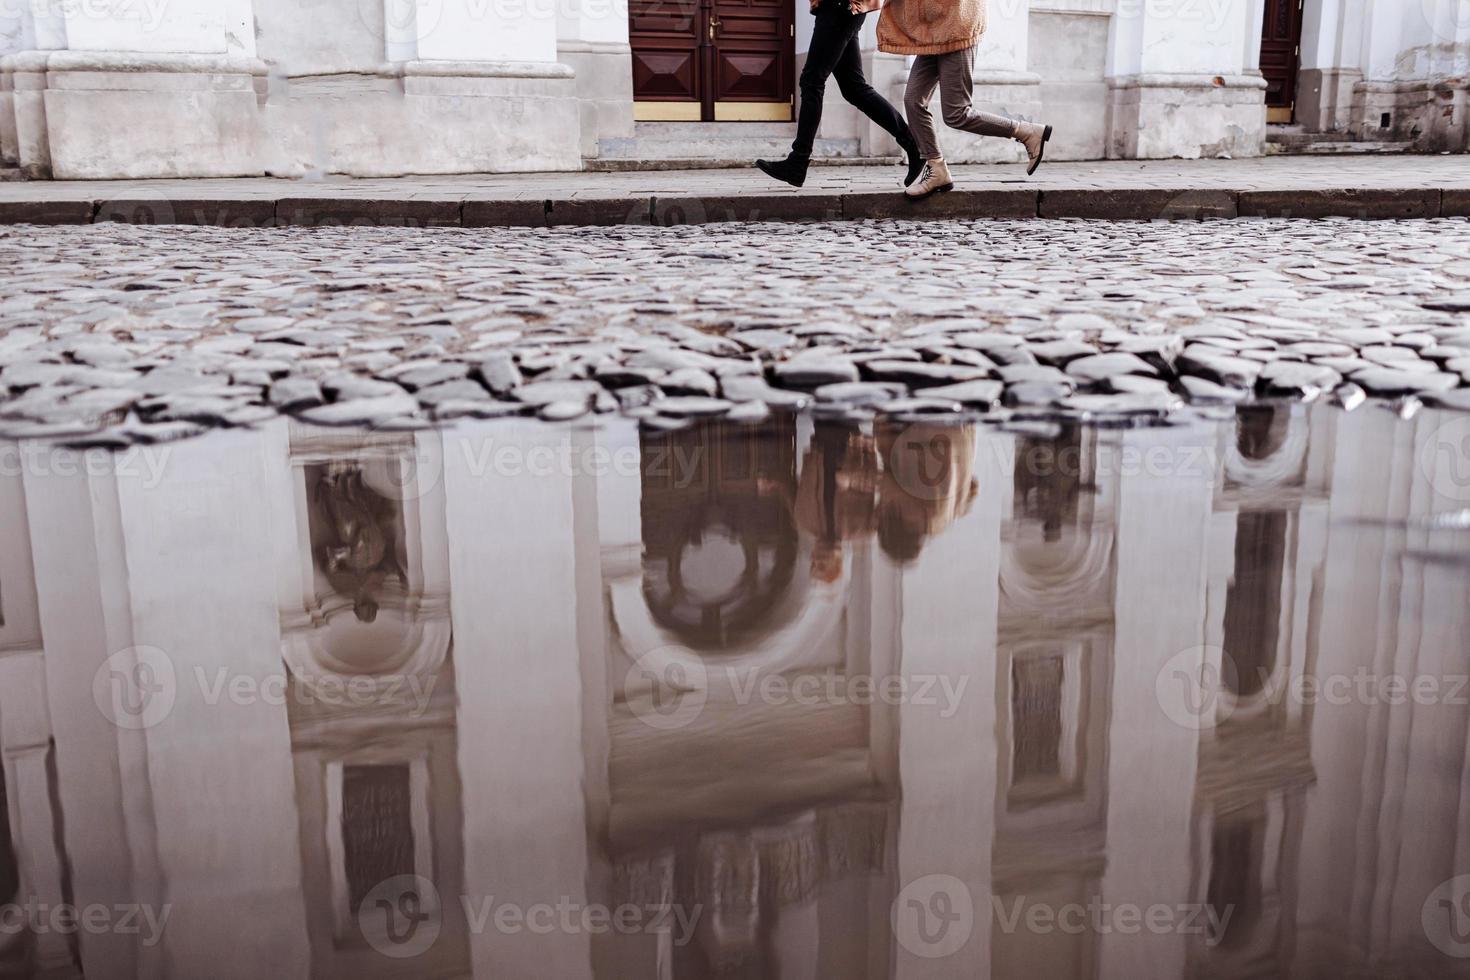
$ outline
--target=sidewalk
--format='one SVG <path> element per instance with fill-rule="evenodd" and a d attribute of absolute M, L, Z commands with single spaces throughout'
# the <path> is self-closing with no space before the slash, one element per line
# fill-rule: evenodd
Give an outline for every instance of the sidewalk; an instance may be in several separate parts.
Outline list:
<path fill-rule="evenodd" d="M 801 191 L 781 185 L 753 169 L 472 175 L 367 179 L 292 180 L 264 178 L 131 181 L 0 182 L 0 223 L 78 224 L 105 221 L 262 227 L 279 225 L 528 226 L 639 224 L 665 225 L 757 220 L 850 220 L 868 218 L 1087 218 L 1147 220 L 1251 217 L 1470 218 L 1470 158 L 1459 156 L 1272 157 L 1248 160 L 1122 161 L 1047 164 L 1030 180 L 1018 165 L 954 167 L 957 190 L 916 204 L 902 196 L 897 165 L 816 167 Z"/>

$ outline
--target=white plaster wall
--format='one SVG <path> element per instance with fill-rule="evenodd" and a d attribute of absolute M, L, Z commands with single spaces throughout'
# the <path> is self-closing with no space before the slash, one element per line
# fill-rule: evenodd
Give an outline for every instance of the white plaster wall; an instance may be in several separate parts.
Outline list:
<path fill-rule="evenodd" d="M 254 0 L 258 55 L 275 69 L 292 76 L 368 70 L 386 60 L 385 18 L 381 6 L 369 0 L 318 0 L 307 5 L 290 0 Z"/>
<path fill-rule="evenodd" d="M 436 60 L 556 62 L 557 0 L 443 0 L 438 3 L 419 4 L 416 52 L 397 60 L 423 59 Z M 388 0 L 392 4 L 407 0 Z"/>
<path fill-rule="evenodd" d="M 628 0 L 556 0 L 557 35 L 559 40 L 574 40 L 586 42 L 624 44 L 629 42 Z"/>
<path fill-rule="evenodd" d="M 61 6 L 68 48 L 77 51 L 180 52 L 222 54 L 227 51 L 226 38 L 227 6 L 219 0 L 137 0 L 126 4 L 71 4 Z M 238 18 L 238 4 L 232 4 L 227 14 Z"/>
<path fill-rule="evenodd" d="M 1255 6 L 1254 0 L 1119 0 L 1113 19 L 1108 74 L 1116 77 L 1143 73 L 1190 74 L 1238 74 L 1247 66 L 1246 47 L 1253 30 L 1251 16 Z M 1254 36 L 1259 39 L 1259 27 L 1254 28 Z"/>

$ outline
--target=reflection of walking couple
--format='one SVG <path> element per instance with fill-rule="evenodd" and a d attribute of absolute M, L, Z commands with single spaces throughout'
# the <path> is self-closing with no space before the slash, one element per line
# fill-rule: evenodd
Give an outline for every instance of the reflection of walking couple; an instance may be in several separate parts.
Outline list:
<path fill-rule="evenodd" d="M 940 533 L 968 511 L 979 487 L 973 475 L 974 435 L 972 427 L 917 424 L 906 427 L 880 425 L 875 436 L 848 425 L 818 423 L 801 470 L 794 508 L 797 525 L 815 539 L 812 562 L 813 576 L 821 581 L 834 582 L 842 575 L 845 543 L 875 534 L 882 550 L 895 562 L 906 563 L 918 557 L 927 539 Z"/>
<path fill-rule="evenodd" d="M 822 113 L 822 103 L 827 78 L 834 75 L 844 98 L 894 137 L 907 156 L 906 195 L 917 200 L 953 188 L 953 182 L 939 148 L 934 123 L 927 104 L 938 87 L 946 126 L 980 135 L 1010 138 L 1022 143 L 1028 154 L 1028 175 L 1038 168 L 1053 128 L 975 110 L 972 104 L 975 49 L 986 26 L 986 0 L 837 0 L 810 0 L 815 20 L 807 61 L 800 77 L 801 102 L 797 137 L 785 161 L 757 161 L 757 166 L 772 177 L 800 187 L 804 183 Z M 905 97 L 907 121 L 865 79 L 858 36 L 868 13 L 881 8 L 877 46 L 884 52 L 916 56 L 910 70 Z"/>

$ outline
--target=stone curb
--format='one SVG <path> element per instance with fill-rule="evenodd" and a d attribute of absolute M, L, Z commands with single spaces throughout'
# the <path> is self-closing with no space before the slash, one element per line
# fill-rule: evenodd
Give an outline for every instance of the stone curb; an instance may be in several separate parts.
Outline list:
<path fill-rule="evenodd" d="M 1244 191 L 1240 194 L 1240 214 L 1244 217 L 1273 218 L 1315 218 L 1342 217 L 1372 220 L 1441 217 L 1441 191 L 1437 189 L 1357 189 L 1345 188 L 1332 190 Z"/>
<path fill-rule="evenodd" d="M 925 220 L 989 218 L 1008 219 L 1196 220 L 1231 218 L 1349 218 L 1365 220 L 1470 217 L 1470 189 L 1409 188 L 1405 189 L 1343 188 L 1338 189 L 1240 190 L 1213 188 L 1032 189 L 960 189 L 915 203 L 898 191 L 878 193 L 772 194 L 607 198 L 527 199 L 320 197 L 234 197 L 177 199 L 144 196 L 83 200 L 0 201 L 0 224 L 80 224 L 114 221 L 137 224 L 164 224 L 251 228 L 283 226 L 451 227 L 527 227 L 702 224 L 747 221 L 791 222 L 880 219 Z"/>

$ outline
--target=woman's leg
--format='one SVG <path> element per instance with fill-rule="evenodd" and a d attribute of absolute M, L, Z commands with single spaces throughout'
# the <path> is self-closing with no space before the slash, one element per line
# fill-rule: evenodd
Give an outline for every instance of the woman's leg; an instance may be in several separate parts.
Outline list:
<path fill-rule="evenodd" d="M 917 143 L 920 153 L 925 160 L 936 160 L 941 156 L 933 118 L 928 105 L 939 82 L 939 57 L 932 55 L 918 55 L 911 66 L 904 99 L 907 121 Z"/>
<path fill-rule="evenodd" d="M 940 94 L 944 123 L 951 128 L 986 136 L 1013 138 L 1016 134 L 1016 122 L 1006 117 L 978 111 L 973 108 L 973 70 L 975 47 L 937 56 Z"/>

